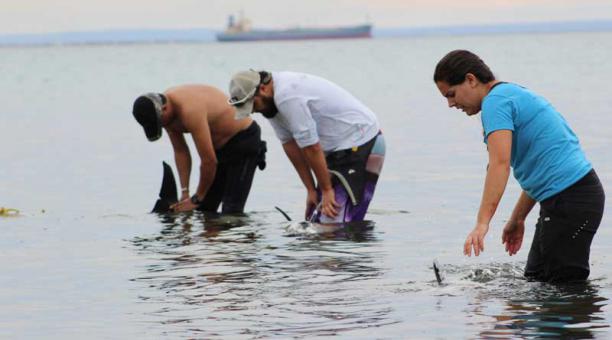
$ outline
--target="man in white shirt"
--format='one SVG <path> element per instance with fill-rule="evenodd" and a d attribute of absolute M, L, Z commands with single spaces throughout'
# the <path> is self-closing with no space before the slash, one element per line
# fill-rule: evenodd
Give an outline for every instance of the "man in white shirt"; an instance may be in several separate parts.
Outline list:
<path fill-rule="evenodd" d="M 313 75 L 291 72 L 271 72 L 249 70 L 235 74 L 230 83 L 230 104 L 236 107 L 236 118 L 243 118 L 254 112 L 260 112 L 269 120 L 286 153 L 307 190 L 306 218 L 325 223 L 359 221 L 363 219 L 373 195 L 374 190 L 384 159 L 385 147 L 378 120 L 373 112 L 348 92 L 332 82 Z M 313 173 L 317 180 L 318 187 L 314 183 Z"/>

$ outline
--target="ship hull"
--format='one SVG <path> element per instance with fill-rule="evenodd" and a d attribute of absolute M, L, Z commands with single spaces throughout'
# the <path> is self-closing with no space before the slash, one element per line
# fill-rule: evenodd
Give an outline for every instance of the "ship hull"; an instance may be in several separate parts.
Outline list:
<path fill-rule="evenodd" d="M 226 33 L 218 33 L 216 37 L 218 41 L 223 42 L 250 41 L 283 40 L 299 40 L 322 39 L 336 39 L 359 38 L 370 38 L 372 25 L 361 25 L 357 26 L 327 29 L 323 28 L 301 29 L 303 28 L 283 30 L 254 30 L 246 32 Z"/>

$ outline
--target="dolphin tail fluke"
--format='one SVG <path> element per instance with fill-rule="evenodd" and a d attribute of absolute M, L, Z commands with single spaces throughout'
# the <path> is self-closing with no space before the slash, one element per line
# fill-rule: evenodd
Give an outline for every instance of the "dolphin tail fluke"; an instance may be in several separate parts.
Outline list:
<path fill-rule="evenodd" d="M 172 170 L 170 166 L 165 162 L 163 162 L 163 178 L 158 200 L 156 202 L 152 212 L 159 213 L 165 213 L 170 211 L 170 206 L 178 201 L 177 188 L 175 178 Z"/>

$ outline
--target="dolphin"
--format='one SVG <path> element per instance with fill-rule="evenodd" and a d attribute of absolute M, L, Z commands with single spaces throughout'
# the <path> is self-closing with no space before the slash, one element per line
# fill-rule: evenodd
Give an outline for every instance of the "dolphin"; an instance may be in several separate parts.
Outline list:
<path fill-rule="evenodd" d="M 158 199 L 155 204 L 153 208 L 152 213 L 167 213 L 171 212 L 170 206 L 178 202 L 177 188 L 175 178 L 172 170 L 170 166 L 165 162 L 163 162 L 163 177 Z"/>
<path fill-rule="evenodd" d="M 435 259 L 434 258 L 433 265 L 433 269 L 437 282 L 439 285 L 443 285 L 444 278 L 440 269 L 440 266 L 437 260 Z"/>

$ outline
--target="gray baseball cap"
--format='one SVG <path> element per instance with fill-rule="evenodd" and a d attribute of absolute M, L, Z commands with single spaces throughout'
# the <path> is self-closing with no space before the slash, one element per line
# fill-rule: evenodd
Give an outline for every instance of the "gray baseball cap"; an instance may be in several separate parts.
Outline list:
<path fill-rule="evenodd" d="M 253 111 L 254 97 L 261 80 L 259 72 L 252 70 L 238 72 L 232 76 L 229 87 L 230 98 L 228 102 L 230 105 L 234 106 L 236 110 L 235 117 L 237 119 L 242 119 L 248 117 Z"/>

